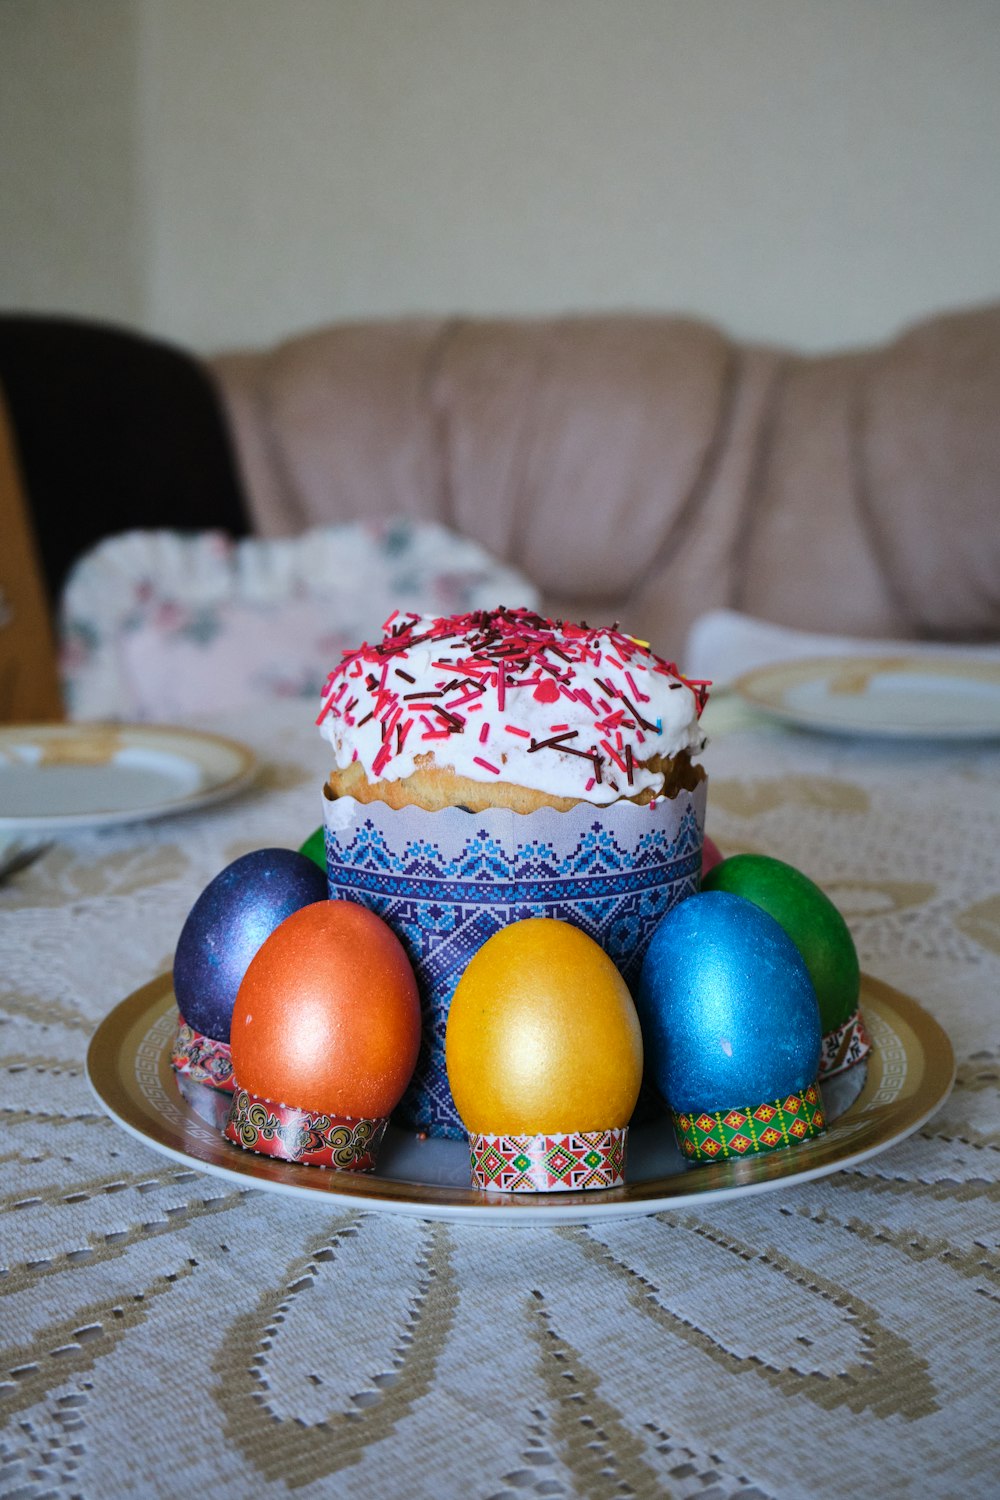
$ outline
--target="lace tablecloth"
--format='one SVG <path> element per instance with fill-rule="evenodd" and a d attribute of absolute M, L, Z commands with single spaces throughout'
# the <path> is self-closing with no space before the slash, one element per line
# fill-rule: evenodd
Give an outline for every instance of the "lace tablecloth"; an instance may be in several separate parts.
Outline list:
<path fill-rule="evenodd" d="M 123 996 L 170 966 L 175 938 L 196 894 L 223 864 L 254 847 L 297 844 L 318 823 L 325 750 L 303 705 L 211 726 L 252 742 L 265 763 L 255 790 L 214 810 L 68 838 L 0 889 L 4 1098 L 0 1475 L 4 1495 L 32 1497 L 207 1494 L 378 1497 L 678 1496 L 721 1497 L 963 1496 L 995 1493 L 1000 1316 L 997 995 L 1000 990 L 1000 754 L 992 750 L 848 742 L 796 734 L 735 714 L 724 700 L 711 709 L 709 831 L 726 851 L 761 850 L 798 864 L 827 890 L 848 917 L 866 971 L 913 995 L 947 1027 L 958 1058 L 958 1085 L 941 1113 L 909 1140 L 847 1171 L 759 1196 L 589 1227 L 459 1226 L 313 1204 L 235 1187 L 163 1158 L 113 1125 L 89 1093 L 82 1064 L 93 1027 Z"/>

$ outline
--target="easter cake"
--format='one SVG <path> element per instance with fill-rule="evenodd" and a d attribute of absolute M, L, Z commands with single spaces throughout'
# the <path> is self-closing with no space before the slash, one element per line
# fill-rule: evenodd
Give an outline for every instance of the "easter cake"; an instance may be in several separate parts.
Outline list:
<path fill-rule="evenodd" d="M 594 628 L 544 618 L 525 609 L 500 609 L 439 618 L 398 614 L 386 622 L 381 640 L 346 653 L 327 681 L 318 722 L 335 755 L 327 795 L 432 810 L 459 805 L 475 813 L 495 806 L 526 814 L 547 806 L 563 812 L 583 801 L 603 807 L 624 798 L 643 805 L 655 798 L 693 789 L 705 773 L 690 757 L 705 745 L 699 722 L 706 685 L 685 681 L 675 666 L 616 628 Z"/>
<path fill-rule="evenodd" d="M 548 619 L 525 609 L 497 609 L 447 617 L 396 615 L 385 622 L 380 639 L 347 652 L 326 681 L 317 722 L 333 753 L 323 800 L 329 894 L 365 905 L 388 923 L 402 942 L 417 975 L 423 1011 L 422 1047 L 413 1081 L 395 1117 L 400 1123 L 432 1135 L 464 1137 L 445 1066 L 445 1035 L 451 998 L 467 964 L 493 934 L 526 917 L 546 917 L 573 924 L 604 949 L 627 983 L 634 981 L 654 928 L 667 910 L 696 891 L 700 878 L 707 781 L 696 758 L 705 743 L 699 721 L 708 685 L 685 680 L 672 664 L 616 627 L 600 628 Z"/>

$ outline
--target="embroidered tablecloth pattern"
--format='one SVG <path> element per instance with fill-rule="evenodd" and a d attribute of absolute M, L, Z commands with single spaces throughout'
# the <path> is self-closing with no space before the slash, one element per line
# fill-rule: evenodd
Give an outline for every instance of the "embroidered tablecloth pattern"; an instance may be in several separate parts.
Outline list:
<path fill-rule="evenodd" d="M 947 1106 L 910 1140 L 848 1171 L 757 1197 L 585 1228 L 467 1226 L 337 1210 L 237 1188 L 169 1161 L 117 1129 L 92 1099 L 82 1069 L 93 1027 L 122 997 L 170 965 L 175 939 L 194 897 L 223 864 L 256 846 L 299 843 L 318 824 L 325 751 L 300 704 L 209 725 L 252 742 L 265 762 L 260 784 L 246 796 L 207 812 L 68 838 L 0 889 L 3 1163 L 0 1346 L 0 1478 L 5 1496 L 187 1494 L 382 1497 L 677 1496 L 711 1500 L 846 1496 L 855 1492 L 966 1497 L 994 1492 L 1000 1277 L 997 994 L 1000 990 L 1000 754 L 988 748 L 837 741 L 779 730 L 721 702 L 709 711 L 709 831 L 726 852 L 754 849 L 794 862 L 820 883 L 848 918 L 866 971 L 910 993 L 945 1024 L 958 1056 L 958 1084 Z"/>

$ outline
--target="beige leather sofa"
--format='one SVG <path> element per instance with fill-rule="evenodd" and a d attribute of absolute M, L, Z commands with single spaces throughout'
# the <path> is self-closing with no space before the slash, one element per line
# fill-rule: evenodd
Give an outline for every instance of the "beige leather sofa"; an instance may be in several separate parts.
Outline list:
<path fill-rule="evenodd" d="M 458 528 L 527 571 L 555 610 L 594 621 L 616 617 L 667 652 L 678 649 L 694 616 L 723 604 L 787 625 L 872 636 L 977 640 L 1000 638 L 1000 305 L 926 320 L 886 346 L 820 358 L 736 343 L 706 323 L 666 316 L 568 317 L 542 321 L 408 320 L 329 327 L 264 350 L 226 354 L 210 363 L 222 387 L 254 527 L 265 534 L 289 533 L 318 522 L 394 512 L 436 518 Z"/>
<path fill-rule="evenodd" d="M 433 517 L 462 531 L 530 574 L 553 611 L 598 623 L 617 619 L 668 655 L 680 655 L 693 617 L 722 605 L 801 629 L 883 637 L 1000 641 L 1000 305 L 928 319 L 885 346 L 822 358 L 738 344 L 707 324 L 665 316 L 569 317 L 546 320 L 405 320 L 334 327 L 208 361 L 130 331 L 66 318 L 0 317 L 0 721 L 60 713 L 50 620 L 66 570 L 82 550 L 111 533 L 138 526 L 290 534 L 324 521 L 393 514 Z"/>

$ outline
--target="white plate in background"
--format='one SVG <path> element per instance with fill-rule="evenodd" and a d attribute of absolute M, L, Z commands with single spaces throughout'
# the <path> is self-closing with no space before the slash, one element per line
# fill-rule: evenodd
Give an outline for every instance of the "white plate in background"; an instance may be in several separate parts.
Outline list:
<path fill-rule="evenodd" d="M 869 657 L 857 655 L 777 662 L 745 673 L 733 682 L 733 691 L 746 703 L 791 725 L 833 733 L 953 741 L 1000 738 L 1000 663 L 960 655 L 939 660 L 916 656 Z"/>
<path fill-rule="evenodd" d="M 0 727 L 0 833 L 47 832 L 98 827 L 158 817 L 201 807 L 233 795 L 251 783 L 257 767 L 252 750 L 236 741 L 187 729 L 154 725 L 74 723 Z"/>

